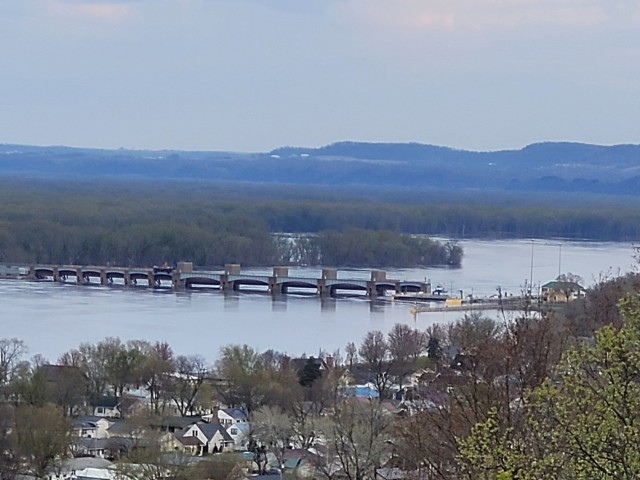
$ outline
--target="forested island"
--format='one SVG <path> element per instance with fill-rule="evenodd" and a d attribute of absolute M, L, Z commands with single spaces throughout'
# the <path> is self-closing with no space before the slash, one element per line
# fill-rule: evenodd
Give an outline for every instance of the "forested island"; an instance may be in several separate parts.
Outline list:
<path fill-rule="evenodd" d="M 366 225 L 368 215 L 376 215 L 375 208 L 345 206 L 343 222 L 327 222 L 331 215 L 327 204 L 300 204 L 279 199 L 258 198 L 251 195 L 228 199 L 204 189 L 193 192 L 188 185 L 172 184 L 159 186 L 146 182 L 132 184 L 91 182 L 73 190 L 59 183 L 30 184 L 19 187 L 5 183 L 0 194 L 0 263 L 90 264 L 132 266 L 148 266 L 160 263 L 174 264 L 185 259 L 206 267 L 235 263 L 251 266 L 289 265 L 357 267 L 460 266 L 463 254 L 461 247 L 452 241 L 440 241 L 390 228 L 378 229 L 380 224 Z M 276 235 L 283 227 L 294 234 Z"/>

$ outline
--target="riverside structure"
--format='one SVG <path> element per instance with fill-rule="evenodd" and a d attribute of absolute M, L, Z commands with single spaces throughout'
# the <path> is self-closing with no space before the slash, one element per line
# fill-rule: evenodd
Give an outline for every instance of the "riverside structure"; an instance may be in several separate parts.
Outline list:
<path fill-rule="evenodd" d="M 0 266 L 0 278 L 7 278 L 37 281 L 47 281 L 80 285 L 136 287 L 181 290 L 188 289 L 213 288 L 225 291 L 267 291 L 274 295 L 291 293 L 292 289 L 298 293 L 314 293 L 321 296 L 336 296 L 339 291 L 363 293 L 370 297 L 381 296 L 388 291 L 400 294 L 410 292 L 431 294 L 431 282 L 391 280 L 386 278 L 386 272 L 381 270 L 372 270 L 370 279 L 350 279 L 338 278 L 338 270 L 330 268 L 322 269 L 321 278 L 290 277 L 288 267 L 273 267 L 272 275 L 262 275 L 242 274 L 240 264 L 226 264 L 223 271 L 196 271 L 190 262 L 180 262 L 176 268 L 159 267 L 147 268 L 137 268 L 101 266 L 55 265 L 33 265 L 29 267 Z"/>

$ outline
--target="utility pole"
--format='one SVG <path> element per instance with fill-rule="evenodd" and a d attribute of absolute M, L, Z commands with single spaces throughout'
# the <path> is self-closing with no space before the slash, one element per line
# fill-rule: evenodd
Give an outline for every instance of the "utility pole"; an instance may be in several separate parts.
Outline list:
<path fill-rule="evenodd" d="M 559 247 L 559 252 L 558 271 L 558 276 L 559 278 L 561 274 L 561 270 L 562 252 L 562 245 L 560 242 Z"/>
<path fill-rule="evenodd" d="M 530 273 L 530 277 L 529 292 L 530 296 L 532 295 L 533 281 L 533 271 L 534 251 L 534 239 L 531 239 L 531 254 Z"/>

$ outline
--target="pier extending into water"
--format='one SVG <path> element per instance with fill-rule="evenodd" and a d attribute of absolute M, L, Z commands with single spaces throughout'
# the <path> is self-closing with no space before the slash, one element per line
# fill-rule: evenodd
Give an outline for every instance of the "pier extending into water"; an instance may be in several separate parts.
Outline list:
<path fill-rule="evenodd" d="M 104 266 L 52 265 L 11 266 L 0 266 L 0 278 L 7 278 L 37 281 L 47 281 L 80 285 L 136 287 L 177 290 L 211 288 L 227 291 L 267 291 L 275 295 L 295 292 L 316 294 L 322 296 L 336 296 L 338 292 L 351 293 L 359 293 L 372 297 L 380 296 L 390 292 L 398 294 L 412 292 L 426 294 L 431 294 L 431 282 L 386 279 L 386 271 L 373 270 L 369 279 L 355 279 L 339 278 L 337 269 L 326 268 L 322 270 L 320 278 L 295 277 L 289 276 L 289 267 L 273 267 L 271 275 L 242 274 L 240 264 L 226 264 L 223 271 L 194 270 L 191 262 L 180 262 L 176 268 L 161 267 L 147 268 L 136 268 Z"/>

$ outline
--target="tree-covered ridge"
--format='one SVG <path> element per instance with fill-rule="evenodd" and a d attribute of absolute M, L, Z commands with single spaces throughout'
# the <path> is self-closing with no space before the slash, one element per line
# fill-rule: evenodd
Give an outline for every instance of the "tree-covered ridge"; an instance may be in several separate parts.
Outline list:
<path fill-rule="evenodd" d="M 640 179 L 636 169 L 640 145 L 622 145 L 606 146 L 561 142 L 549 142 L 530 145 L 521 149 L 489 152 L 475 152 L 415 143 L 374 143 L 341 142 L 317 148 L 282 147 L 271 152 L 252 153 L 124 150 L 108 150 L 62 147 L 42 147 L 0 144 L 0 175 L 37 178 L 146 179 L 168 180 L 185 179 L 214 182 L 255 182 L 276 184 L 341 186 L 348 188 L 355 185 L 377 188 L 391 187 L 408 191 L 430 187 L 449 189 L 474 189 L 485 193 L 494 190 L 517 192 L 573 192 L 637 196 Z"/>

